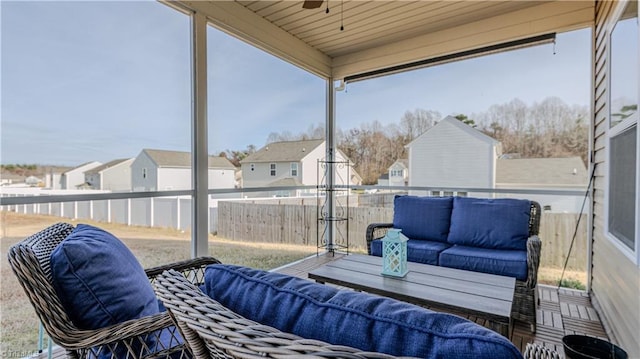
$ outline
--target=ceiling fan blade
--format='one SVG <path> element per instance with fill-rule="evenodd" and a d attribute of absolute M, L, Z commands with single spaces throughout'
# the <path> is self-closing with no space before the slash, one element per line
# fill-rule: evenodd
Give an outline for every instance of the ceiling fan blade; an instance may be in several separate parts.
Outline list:
<path fill-rule="evenodd" d="M 305 0 L 302 7 L 305 9 L 314 9 L 318 8 L 322 5 L 323 1 L 324 0 Z"/>

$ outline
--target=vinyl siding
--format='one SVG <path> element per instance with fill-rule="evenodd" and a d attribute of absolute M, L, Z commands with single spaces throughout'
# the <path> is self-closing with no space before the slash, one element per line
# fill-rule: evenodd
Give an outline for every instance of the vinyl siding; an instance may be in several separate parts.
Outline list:
<path fill-rule="evenodd" d="M 132 160 L 127 160 L 103 171 L 102 172 L 99 189 L 115 191 L 128 191 L 132 189 L 131 168 Z"/>
<path fill-rule="evenodd" d="M 131 175 L 132 187 L 134 191 L 158 191 L 158 182 L 157 166 L 143 150 L 135 159 L 131 166 Z M 146 168 L 147 170 L 146 178 L 143 178 L 143 169 Z"/>
<path fill-rule="evenodd" d="M 617 248 L 614 242 L 605 235 L 607 154 L 606 149 L 607 143 L 606 130 L 608 123 L 609 76 L 608 72 L 609 50 L 609 33 L 612 22 L 612 14 L 618 3 L 606 1 L 599 1 L 596 6 L 594 74 L 594 129 L 592 146 L 594 153 L 595 174 L 593 208 L 593 232 L 591 293 L 598 305 L 600 314 L 608 325 L 612 339 L 625 349 L 631 358 L 640 357 L 640 344 L 637 337 L 640 332 L 640 268 Z"/>
<path fill-rule="evenodd" d="M 448 123 L 440 123 L 410 144 L 409 155 L 409 186 L 443 187 L 494 188 L 496 148 L 494 144 L 480 139 L 469 134 Z"/>

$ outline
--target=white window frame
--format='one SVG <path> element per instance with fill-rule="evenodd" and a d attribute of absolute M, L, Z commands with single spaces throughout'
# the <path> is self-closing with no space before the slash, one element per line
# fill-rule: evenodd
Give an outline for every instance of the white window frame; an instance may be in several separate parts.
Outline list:
<path fill-rule="evenodd" d="M 298 175 L 298 163 L 296 162 L 291 162 L 290 165 L 290 175 L 293 177 L 297 177 Z"/>
<path fill-rule="evenodd" d="M 147 178 L 147 168 L 142 168 L 142 178 L 145 179 Z"/>
<path fill-rule="evenodd" d="M 611 36 L 625 9 L 629 1 L 620 1 L 614 11 L 611 22 L 609 23 L 606 41 L 607 42 L 608 58 L 607 64 L 608 74 L 608 90 L 606 136 L 607 146 L 605 151 L 607 160 L 604 211 L 604 220 L 605 224 L 604 235 L 615 247 L 637 265 L 640 266 L 640 224 L 636 221 L 635 231 L 634 248 L 632 249 L 609 231 L 609 198 L 610 178 L 609 174 L 611 139 L 636 125 L 636 168 L 640 168 L 640 124 L 637 118 L 628 118 L 611 127 L 611 72 L 612 46 Z M 636 171 L 636 217 L 640 212 L 640 171 Z M 636 103 L 640 104 L 640 71 L 637 79 L 638 91 L 638 96 Z M 640 66 L 640 50 L 639 48 L 638 59 L 638 66 Z M 637 15 L 640 20 L 640 6 Z M 640 37 L 640 26 L 639 28 L 639 39 Z"/>
<path fill-rule="evenodd" d="M 276 163 L 270 163 L 269 167 L 270 175 L 270 176 L 275 177 L 277 174 L 277 168 Z"/>

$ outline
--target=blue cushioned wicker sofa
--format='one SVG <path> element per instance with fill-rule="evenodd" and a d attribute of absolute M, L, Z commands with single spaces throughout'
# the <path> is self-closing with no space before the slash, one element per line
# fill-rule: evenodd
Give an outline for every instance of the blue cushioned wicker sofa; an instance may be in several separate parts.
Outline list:
<path fill-rule="evenodd" d="M 496 199 L 461 197 L 439 197 L 395 196 L 393 223 L 375 223 L 368 226 L 366 235 L 368 254 L 382 256 L 382 239 L 389 228 L 401 229 L 403 234 L 409 238 L 407 245 L 407 255 L 408 261 L 472 271 L 508 276 L 516 278 L 516 285 L 512 310 L 513 319 L 521 320 L 531 324 L 531 330 L 535 331 L 536 319 L 535 306 L 537 302 L 537 273 L 539 265 L 541 242 L 538 235 L 540 216 L 540 207 L 537 202 L 518 199 Z"/>

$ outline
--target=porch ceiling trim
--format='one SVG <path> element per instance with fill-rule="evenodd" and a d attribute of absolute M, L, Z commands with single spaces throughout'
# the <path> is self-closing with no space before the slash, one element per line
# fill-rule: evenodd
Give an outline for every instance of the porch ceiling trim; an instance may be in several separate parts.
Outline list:
<path fill-rule="evenodd" d="M 205 15 L 210 23 L 222 30 L 246 42 L 323 78 L 328 79 L 331 74 L 331 58 L 300 40 L 251 11 L 240 4 L 233 1 L 178 1 L 171 2 L 171 6 L 177 5 L 183 8 Z"/>
<path fill-rule="evenodd" d="M 593 1 L 556 1 L 548 3 L 447 29 L 411 38 L 401 41 L 354 53 L 336 57 L 333 62 L 333 76 L 337 79 L 427 59 L 494 45 L 509 41 L 550 33 L 569 31 L 593 25 L 595 11 Z"/>

